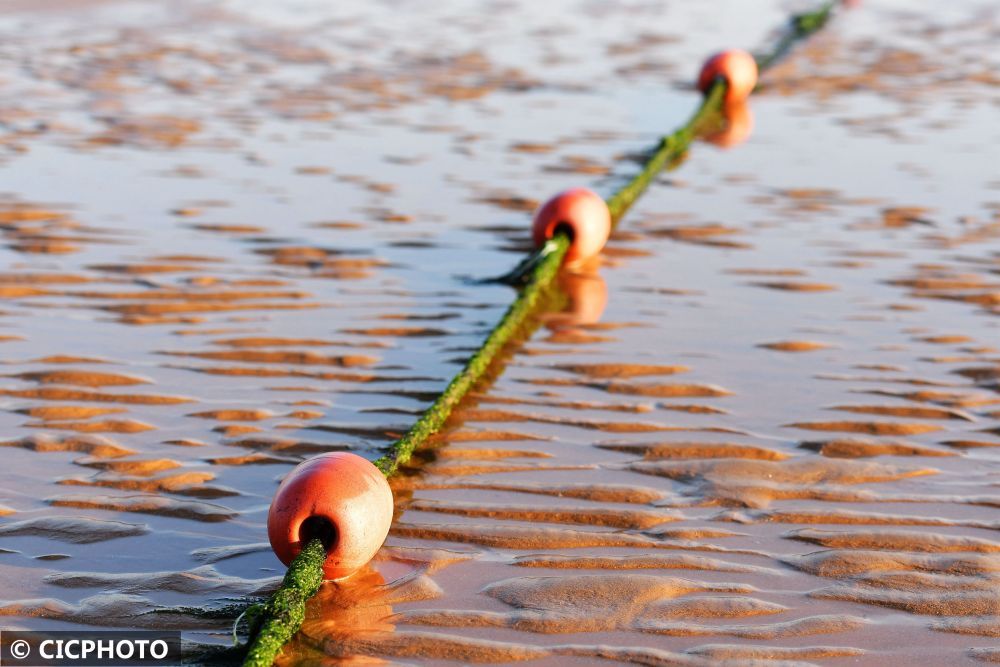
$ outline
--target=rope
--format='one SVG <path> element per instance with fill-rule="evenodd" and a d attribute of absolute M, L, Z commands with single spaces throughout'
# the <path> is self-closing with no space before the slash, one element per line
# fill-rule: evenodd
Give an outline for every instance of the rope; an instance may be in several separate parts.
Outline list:
<path fill-rule="evenodd" d="M 279 587 L 264 604 L 249 607 L 244 614 L 258 630 L 248 649 L 243 666 L 270 667 L 286 642 L 298 631 L 305 619 L 306 601 L 317 592 L 323 581 L 323 564 L 327 555 L 321 539 L 312 539 L 292 562 Z"/>
<path fill-rule="evenodd" d="M 521 291 L 478 349 L 435 401 L 398 441 L 392 444 L 386 453 L 373 463 L 389 478 L 409 461 L 414 451 L 442 428 L 455 408 L 487 372 L 507 343 L 523 330 L 544 300 L 570 246 L 570 237 L 558 233 L 504 278 L 524 284 Z M 241 618 L 248 619 L 252 635 L 242 667 L 270 667 L 286 642 L 298 631 L 304 621 L 306 601 L 317 592 L 323 581 L 322 569 L 326 554 L 321 540 L 313 538 L 293 561 L 279 587 L 266 602 L 248 607 Z M 721 112 L 726 84 L 721 78 L 715 81 L 694 113 L 684 125 L 662 138 L 647 156 L 640 171 L 606 200 L 614 227 L 662 170 L 680 162 L 707 122 Z M 831 16 L 837 0 L 829 0 L 815 11 L 793 16 L 787 29 L 769 53 L 756 57 L 760 71 L 768 69 L 785 55 L 795 43 L 820 30 Z"/>
<path fill-rule="evenodd" d="M 767 54 L 755 56 L 759 71 L 765 71 L 786 55 L 794 44 L 820 30 L 827 22 L 831 16 L 835 7 L 838 3 L 837 0 L 829 0 L 817 9 L 811 12 L 793 15 L 785 32 Z"/>

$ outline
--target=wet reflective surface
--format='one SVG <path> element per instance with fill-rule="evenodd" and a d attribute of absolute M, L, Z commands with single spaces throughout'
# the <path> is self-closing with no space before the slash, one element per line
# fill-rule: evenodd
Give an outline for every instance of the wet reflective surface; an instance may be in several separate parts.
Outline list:
<path fill-rule="evenodd" d="M 528 245 L 528 218 L 537 200 L 581 183 L 607 195 L 634 169 L 633 157 L 684 119 L 697 103 L 687 84 L 705 54 L 722 47 L 764 45 L 790 9 L 780 3 L 695 5 L 496 2 L 482 6 L 184 0 L 179 2 L 8 3 L 0 17 L 0 176 L 2 404 L 0 415 L 0 610 L 5 628 L 177 627 L 194 640 L 225 643 L 230 623 L 191 612 L 268 591 L 284 570 L 264 543 L 266 509 L 280 477 L 305 456 L 346 449 L 375 458 L 432 400 L 512 299 L 509 289 L 463 281 L 504 272 Z M 846 12 L 764 79 L 765 88 L 679 170 L 665 174 L 625 220 L 600 260 L 560 279 L 561 292 L 535 332 L 393 485 L 399 507 L 390 538 L 368 571 L 322 590 L 283 664 L 361 663 L 703 664 L 958 665 L 1000 661 L 998 449 L 1000 442 L 1000 183 L 996 168 L 996 8 L 976 3 L 870 2 Z"/>

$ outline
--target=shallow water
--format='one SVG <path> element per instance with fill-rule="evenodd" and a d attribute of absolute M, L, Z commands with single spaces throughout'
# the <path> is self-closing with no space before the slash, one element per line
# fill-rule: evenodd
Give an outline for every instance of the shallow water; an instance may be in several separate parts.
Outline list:
<path fill-rule="evenodd" d="M 284 570 L 263 543 L 265 512 L 278 480 L 299 459 L 321 451 L 349 449 L 373 458 L 415 419 L 509 304 L 509 289 L 469 285 L 462 277 L 500 274 L 527 248 L 526 222 L 537 199 L 579 183 L 609 194 L 635 167 L 630 158 L 684 119 L 697 102 L 686 84 L 704 54 L 720 47 L 765 45 L 790 8 L 781 2 L 696 5 L 495 2 L 486 6 L 188 0 L 177 2 L 10 3 L 0 18 L 0 136 L 3 380 L 0 567 L 4 627 L 61 628 L 87 625 L 179 627 L 193 639 L 224 643 L 229 625 L 170 611 L 267 591 Z M 563 297 L 438 441 L 394 485 L 399 508 L 391 536 L 370 571 L 322 590 L 284 664 L 335 662 L 598 664 L 976 664 L 1000 660 L 997 457 L 1000 440 L 1000 181 L 996 171 L 997 9 L 975 2 L 872 2 L 845 13 L 768 76 L 752 102 L 753 134 L 730 151 L 700 143 L 680 170 L 664 175 L 626 219 L 600 261 L 562 279 Z"/>

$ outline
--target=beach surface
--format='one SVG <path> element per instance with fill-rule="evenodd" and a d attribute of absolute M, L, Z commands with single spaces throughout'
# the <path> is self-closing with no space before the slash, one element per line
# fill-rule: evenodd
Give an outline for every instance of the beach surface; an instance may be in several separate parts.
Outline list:
<path fill-rule="evenodd" d="M 193 641 L 225 645 L 232 622 L 193 613 L 273 590 L 285 570 L 265 541 L 267 508 L 280 479 L 300 460 L 323 451 L 351 451 L 375 460 L 436 396 L 514 299 L 511 288 L 469 281 L 502 274 L 528 251 L 531 211 L 558 190 L 585 185 L 606 196 L 635 172 L 641 154 L 690 115 L 700 99 L 691 84 L 704 57 L 723 48 L 767 49 L 792 10 L 812 9 L 810 3 L 761 2 L 327 2 L 319 0 L 92 0 L 3 3 L 0 17 L 0 626 L 10 629 L 177 628 Z M 684 162 L 661 176 L 620 225 L 600 258 L 561 276 L 554 301 L 438 437 L 392 483 L 397 508 L 389 539 L 369 567 L 347 581 L 324 586 L 279 664 L 715 665 L 975 665 L 1000 662 L 1000 173 L 999 8 L 988 1 L 875 0 L 847 8 L 764 77 L 736 133 L 697 143 Z"/>

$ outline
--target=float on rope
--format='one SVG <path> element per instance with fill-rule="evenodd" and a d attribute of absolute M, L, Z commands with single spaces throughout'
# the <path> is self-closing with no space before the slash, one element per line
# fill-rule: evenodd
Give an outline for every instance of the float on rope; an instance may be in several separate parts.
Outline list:
<path fill-rule="evenodd" d="M 267 521 L 268 535 L 273 551 L 285 565 L 289 565 L 311 539 L 322 540 L 326 556 L 323 566 L 323 579 L 332 580 L 345 578 L 360 569 L 372 559 L 385 540 L 392 521 L 394 504 L 391 490 L 382 472 L 366 459 L 351 453 L 336 452 L 320 454 L 302 462 L 288 474 L 279 487 L 270 508 Z"/>
<path fill-rule="evenodd" d="M 704 64 L 698 78 L 697 87 L 703 94 L 707 94 L 716 78 L 723 78 L 726 82 L 727 88 L 724 100 L 726 105 L 734 104 L 745 101 L 754 89 L 757 83 L 758 75 L 758 67 L 755 58 L 747 51 L 740 49 L 730 49 L 711 56 Z"/>
<path fill-rule="evenodd" d="M 532 226 L 533 240 L 536 248 L 540 248 L 557 233 L 564 232 L 570 237 L 570 245 L 563 260 L 568 264 L 575 264 L 595 256 L 602 250 L 610 235 L 612 224 L 610 211 L 604 199 L 589 189 L 580 187 L 564 191 L 551 198 L 535 212 Z"/>

